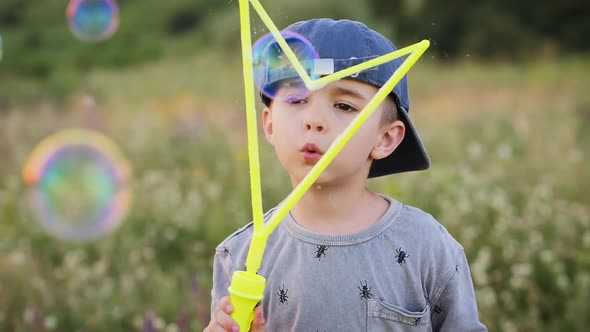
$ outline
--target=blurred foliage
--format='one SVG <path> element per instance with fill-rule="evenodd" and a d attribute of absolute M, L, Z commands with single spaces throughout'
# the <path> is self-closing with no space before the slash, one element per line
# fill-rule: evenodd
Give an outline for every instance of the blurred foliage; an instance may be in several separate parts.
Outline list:
<path fill-rule="evenodd" d="M 133 70 L 93 72 L 84 86 L 60 103 L 50 100 L 14 105 L 0 113 L 0 331 L 200 331 L 208 320 L 212 256 L 217 243 L 251 219 L 250 194 L 239 59 L 210 54 L 184 60 L 163 61 Z M 448 66 L 425 58 L 412 72 L 413 118 L 433 161 L 432 169 L 370 180 L 371 188 L 432 213 L 464 246 L 470 263 L 482 320 L 493 331 L 585 331 L 589 325 L 590 309 L 587 298 L 590 287 L 590 204 L 586 189 L 590 184 L 587 167 L 590 150 L 590 96 L 586 93 L 588 60 L 573 59 L 556 63 L 534 63 L 524 66 L 498 65 L 491 67 L 468 62 Z M 19 175 L 22 164 L 35 144 L 50 133 L 73 127 L 86 127 L 101 131 L 116 141 L 133 165 L 134 206 L 127 220 L 111 235 L 98 241 L 80 244 L 63 242 L 47 235 L 37 223 L 26 198 L 28 192 Z M 289 193 L 291 186 L 269 145 L 260 142 L 264 209 L 274 206 Z M 201 80 L 216 73 L 218 80 Z"/>
<path fill-rule="evenodd" d="M 138 66 L 161 58 L 179 58 L 213 50 L 219 53 L 236 54 L 240 51 L 240 26 L 237 0 L 118 0 L 120 11 L 120 25 L 114 35 L 104 42 L 90 43 L 77 40 L 69 30 L 65 12 L 67 1 L 2 0 L 0 4 L 0 32 L 4 40 L 4 56 L 0 65 L 0 103 L 41 97 L 64 98 L 74 89 L 84 83 L 88 74 L 97 69 L 104 68 L 113 70 Z M 262 3 L 279 28 L 298 20 L 322 16 L 370 21 L 370 9 L 365 1 L 324 0 L 320 2 L 309 0 L 294 1 L 286 0 L 269 0 Z M 252 10 L 253 39 L 257 38 L 267 31 L 257 15 Z"/>
<path fill-rule="evenodd" d="M 587 37 L 590 32 L 590 2 L 582 0 L 567 0 L 555 2 L 550 0 L 534 1 L 487 0 L 479 1 L 457 0 L 440 1 L 434 0 L 370 0 L 374 13 L 387 25 L 394 39 L 406 43 L 412 43 L 425 38 L 430 39 L 433 43 L 433 49 L 442 58 L 454 58 L 469 55 L 483 58 L 528 59 L 558 53 L 586 52 L 590 51 L 590 43 Z"/>
<path fill-rule="evenodd" d="M 121 23 L 119 29 L 110 40 L 100 43 L 86 43 L 76 40 L 69 30 L 65 16 L 66 1 L 3 0 L 0 4 L 0 30 L 5 40 L 5 57 L 0 73 L 42 78 L 78 75 L 94 67 L 119 67 L 133 65 L 165 56 L 198 52 L 204 48 L 220 46 L 229 53 L 239 51 L 239 26 L 237 1 L 201 0 L 172 0 L 168 1 L 148 0 L 119 0 Z M 298 20 L 319 17 L 346 18 L 363 21 L 394 39 L 398 45 L 412 43 L 428 37 L 433 43 L 432 51 L 442 57 L 462 57 L 467 54 L 482 57 L 528 58 L 538 52 L 571 52 L 588 51 L 590 44 L 585 36 L 590 35 L 590 4 L 585 0 L 545 1 L 527 1 L 489 0 L 476 2 L 461 0 L 438 1 L 420 0 L 401 0 L 339 1 L 335 0 L 311 1 L 266 0 L 261 2 L 280 28 Z M 253 14 L 253 23 L 261 31 L 265 29 Z"/>
<path fill-rule="evenodd" d="M 68 29 L 64 13 L 68 1 L 1 0 L 0 5 L 0 30 L 4 43 L 4 57 L 0 65 L 0 331 L 143 331 L 180 332 L 201 330 L 208 318 L 212 258 L 215 244 L 251 219 L 250 195 L 239 47 L 239 24 L 236 0 L 120 0 L 121 26 L 114 36 L 102 44 L 78 42 Z M 482 320 L 494 331 L 586 331 L 590 315 L 590 213 L 588 159 L 590 152 L 590 96 L 587 92 L 589 60 L 583 56 L 551 57 L 560 54 L 588 51 L 588 4 L 577 0 L 525 2 L 413 1 L 267 0 L 262 2 L 279 27 L 307 18 L 326 16 L 364 21 L 402 46 L 429 37 L 433 46 L 411 72 L 412 116 L 433 161 L 433 169 L 370 180 L 370 187 L 432 213 L 464 246 L 470 262 Z M 19 172 L 32 147 L 49 134 L 71 127 L 88 127 L 102 132 L 116 141 L 133 165 L 134 206 L 124 224 L 111 235 L 99 241 L 81 244 L 62 242 L 47 235 L 35 222 Z M 260 145 L 265 210 L 281 201 L 290 191 L 290 183 L 267 144 Z M 500 61 L 485 65 L 474 60 L 487 57 L 535 60 L 514 65 Z M 257 16 L 252 13 L 253 39 L 267 32 Z M 439 62 L 446 56 L 460 61 Z"/>
<path fill-rule="evenodd" d="M 147 60 L 152 60 L 164 54 L 168 41 L 196 31 L 206 23 L 206 17 L 211 13 L 222 9 L 225 5 L 223 1 L 205 0 L 172 0 L 164 2 L 155 0 L 134 1 L 119 0 L 121 23 L 118 30 L 112 38 L 102 43 L 87 43 L 77 40 L 69 30 L 65 12 L 67 1 L 4 0 L 0 5 L 0 30 L 5 37 L 6 56 L 1 71 L 44 78 L 61 69 L 84 71 L 93 66 L 110 66 L 117 67 L 140 63 Z M 204 46 L 198 36 L 193 36 L 194 50 Z"/>
<path fill-rule="evenodd" d="M 201 0 L 172 0 L 163 2 L 158 0 L 119 0 L 121 22 L 118 31 L 108 41 L 100 43 L 89 43 L 78 41 L 69 30 L 65 15 L 66 1 L 3 0 L 0 6 L 0 30 L 5 38 L 5 58 L 0 73 L 9 73 L 44 78 L 62 70 L 80 72 L 98 66 L 121 67 L 143 62 L 167 55 L 178 55 L 178 53 L 197 52 L 201 49 L 229 42 L 232 51 L 239 50 L 239 22 L 237 1 Z M 360 2 L 350 2 L 336 6 L 340 2 L 333 0 L 318 2 L 306 0 L 295 3 L 285 0 L 264 2 L 278 26 L 282 26 L 288 21 L 327 15 L 337 17 L 355 17 L 359 19 L 368 19 L 368 9 Z"/>

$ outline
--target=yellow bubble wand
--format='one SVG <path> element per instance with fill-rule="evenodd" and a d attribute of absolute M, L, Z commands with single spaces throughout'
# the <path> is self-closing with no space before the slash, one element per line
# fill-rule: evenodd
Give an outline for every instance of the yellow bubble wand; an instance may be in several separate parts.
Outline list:
<path fill-rule="evenodd" d="M 256 273 L 261 264 L 268 237 L 348 142 L 422 55 L 430 45 L 428 39 L 420 42 L 317 79 L 311 79 L 302 65 L 258 0 L 239 0 L 243 70 L 247 119 L 247 128 L 251 191 L 254 231 L 246 261 L 246 271 L 235 271 L 229 289 L 231 300 L 234 310 L 231 316 L 240 326 L 240 331 L 249 331 L 254 308 L 263 297 L 266 279 Z M 406 55 L 409 55 L 402 64 L 392 75 L 354 120 L 349 125 L 345 131 L 338 136 L 321 158 L 278 208 L 268 222 L 264 225 L 261 194 L 259 157 L 255 97 L 250 20 L 248 3 L 254 8 L 281 48 L 308 89 L 314 91 L 330 83 Z"/>

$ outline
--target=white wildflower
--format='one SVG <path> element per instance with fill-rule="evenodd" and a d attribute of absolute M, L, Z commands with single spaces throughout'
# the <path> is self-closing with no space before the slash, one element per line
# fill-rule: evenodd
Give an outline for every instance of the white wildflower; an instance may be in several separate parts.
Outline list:
<path fill-rule="evenodd" d="M 148 261 L 153 259 L 155 256 L 154 249 L 150 247 L 144 247 L 143 250 L 142 249 L 144 259 Z"/>
<path fill-rule="evenodd" d="M 483 151 L 482 144 L 479 142 L 475 141 L 468 144 L 467 151 L 469 157 L 474 160 L 478 160 L 483 155 Z"/>
<path fill-rule="evenodd" d="M 484 285 L 488 283 L 488 267 L 490 262 L 491 256 L 491 252 L 489 247 L 483 247 L 479 252 L 472 266 L 472 271 L 474 282 L 478 284 Z"/>
<path fill-rule="evenodd" d="M 476 291 L 478 302 L 482 307 L 482 308 L 486 308 L 490 309 L 496 307 L 496 298 L 495 293 L 493 289 L 489 287 L 483 287 L 481 288 L 476 288 Z"/>
<path fill-rule="evenodd" d="M 540 258 L 543 263 L 548 264 L 554 261 L 555 260 L 555 256 L 551 250 L 547 249 L 543 250 L 542 250 L 540 254 Z"/>
<path fill-rule="evenodd" d="M 538 248 L 542 247 L 544 242 L 544 238 L 540 231 L 536 229 L 534 229 L 529 232 L 529 246 L 533 248 Z"/>
<path fill-rule="evenodd" d="M 136 272 L 137 280 L 144 280 L 147 276 L 147 271 L 145 267 L 144 266 L 140 266 L 140 267 L 136 269 Z"/>
<path fill-rule="evenodd" d="M 222 191 L 221 185 L 219 183 L 212 181 L 210 181 L 207 186 L 206 189 L 207 195 L 211 198 L 216 199 L 214 198 L 218 198 Z"/>
<path fill-rule="evenodd" d="M 571 163 L 576 163 L 582 161 L 584 157 L 583 153 L 580 149 L 576 148 L 573 148 L 569 153 L 568 158 Z"/>
<path fill-rule="evenodd" d="M 32 276 L 31 283 L 32 287 L 38 290 L 43 290 L 45 285 L 45 283 L 43 279 L 38 276 L 34 276 L 33 278 Z"/>
<path fill-rule="evenodd" d="M 502 320 L 501 324 L 502 326 L 501 331 L 508 332 L 514 332 L 518 331 L 516 325 L 512 322 L 511 321 L 506 319 L 507 320 Z"/>
<path fill-rule="evenodd" d="M 187 207 L 189 207 L 191 211 L 198 211 L 202 210 L 203 206 L 203 201 L 200 193 L 194 190 L 192 190 L 187 193 L 185 200 L 185 203 Z"/>
<path fill-rule="evenodd" d="M 179 332 L 179 329 L 176 324 L 173 323 L 167 326 L 165 331 L 168 332 Z"/>
<path fill-rule="evenodd" d="M 557 278 L 557 284 L 560 289 L 564 290 L 569 286 L 569 282 L 568 279 L 564 273 L 560 273 Z"/>
<path fill-rule="evenodd" d="M 10 254 L 9 257 L 10 260 L 13 265 L 21 265 L 25 260 L 25 255 L 24 253 L 20 251 L 17 251 Z"/>
<path fill-rule="evenodd" d="M 27 307 L 24 312 L 23 315 L 23 320 L 29 324 L 31 324 L 33 321 L 35 317 L 35 311 L 33 308 Z"/>
<path fill-rule="evenodd" d="M 57 325 L 57 323 L 58 321 L 56 317 L 52 315 L 46 316 L 43 323 L 46 329 L 53 330 Z"/>
<path fill-rule="evenodd" d="M 96 263 L 95 264 L 93 270 L 94 275 L 99 276 L 101 276 L 105 274 L 107 269 L 107 264 L 105 260 L 100 260 Z"/>
<path fill-rule="evenodd" d="M 169 228 L 164 231 L 164 237 L 168 240 L 172 241 L 172 240 L 176 239 L 177 235 L 177 231 L 175 229 Z"/>
<path fill-rule="evenodd" d="M 159 317 L 156 317 L 153 321 L 154 323 L 154 328 L 155 326 L 156 330 L 160 330 L 164 328 L 165 324 L 166 325 L 164 320 Z"/>
<path fill-rule="evenodd" d="M 513 151 L 513 149 L 511 145 L 507 143 L 503 143 L 497 148 L 497 152 L 496 152 L 498 157 L 503 160 L 506 160 L 512 157 Z"/>
<path fill-rule="evenodd" d="M 133 326 L 139 329 L 142 327 L 143 323 L 143 318 L 137 315 L 133 317 L 132 322 Z"/>
<path fill-rule="evenodd" d="M 123 311 L 120 306 L 116 305 L 114 305 L 111 310 L 111 316 L 116 319 L 120 319 L 123 315 Z"/>

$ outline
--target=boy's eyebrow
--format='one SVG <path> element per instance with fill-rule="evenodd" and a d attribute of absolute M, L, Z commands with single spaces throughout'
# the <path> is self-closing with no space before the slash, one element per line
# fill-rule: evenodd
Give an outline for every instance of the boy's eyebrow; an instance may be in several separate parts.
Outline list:
<path fill-rule="evenodd" d="M 366 99 L 366 97 L 356 91 L 350 89 L 339 87 L 335 87 L 333 93 L 339 95 L 344 95 L 351 96 L 355 98 L 362 99 Z"/>

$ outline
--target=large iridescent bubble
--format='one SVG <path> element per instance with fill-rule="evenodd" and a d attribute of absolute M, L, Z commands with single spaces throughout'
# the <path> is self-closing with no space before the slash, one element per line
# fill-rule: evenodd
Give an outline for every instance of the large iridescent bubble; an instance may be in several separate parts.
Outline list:
<path fill-rule="evenodd" d="M 114 34 L 119 25 L 119 10 L 118 6 L 114 0 L 71 0 L 66 10 L 66 16 L 68 20 L 70 29 L 75 36 L 84 41 L 97 42 L 107 39 Z"/>
<path fill-rule="evenodd" d="M 113 231 L 124 219 L 131 203 L 130 168 L 114 143 L 102 134 L 84 129 L 70 129 L 45 138 L 32 152 L 23 169 L 23 179 L 28 186 L 30 202 L 34 213 L 41 226 L 52 235 L 65 240 L 82 241 L 97 239 Z"/>
<path fill-rule="evenodd" d="M 291 63 L 271 33 L 268 33 L 260 38 L 254 43 L 252 51 L 253 59 L 254 80 L 256 85 L 267 98 L 272 99 L 276 98 L 278 83 L 288 81 L 299 80 L 299 76 Z M 294 32 L 283 30 L 281 34 L 309 76 L 313 79 L 319 78 L 313 72 L 314 60 L 319 58 L 318 53 L 313 45 L 304 37 Z M 296 85 L 303 88 L 299 81 Z M 303 89 L 306 94 L 310 91 Z"/>

